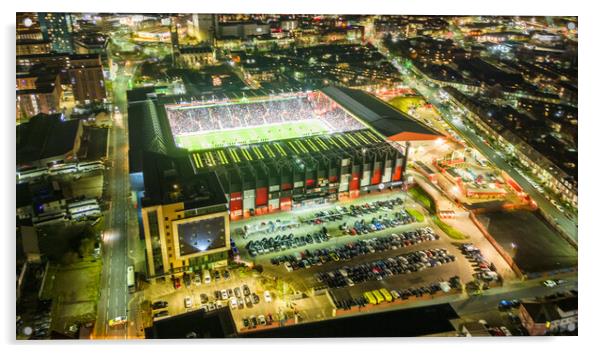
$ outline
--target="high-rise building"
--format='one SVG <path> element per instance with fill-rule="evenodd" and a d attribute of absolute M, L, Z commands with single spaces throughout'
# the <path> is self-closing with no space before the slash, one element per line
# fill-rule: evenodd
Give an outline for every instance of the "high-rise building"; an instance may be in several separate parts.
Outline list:
<path fill-rule="evenodd" d="M 194 30 L 194 34 L 197 40 L 202 44 L 210 45 L 214 42 L 215 24 L 215 15 L 211 14 L 193 14 L 192 17 L 193 26 Z"/>
<path fill-rule="evenodd" d="M 52 50 L 58 53 L 73 53 L 73 45 L 72 32 L 73 32 L 71 15 L 66 13 L 45 13 L 41 12 L 37 14 L 40 22 L 40 26 L 45 39 L 51 41 L 52 45 Z"/>

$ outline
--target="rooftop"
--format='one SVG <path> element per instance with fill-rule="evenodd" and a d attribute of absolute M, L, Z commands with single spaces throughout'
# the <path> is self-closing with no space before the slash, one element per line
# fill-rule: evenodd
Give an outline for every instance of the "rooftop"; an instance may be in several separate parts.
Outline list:
<path fill-rule="evenodd" d="M 456 331 L 450 321 L 459 317 L 449 303 L 431 306 L 348 317 L 336 318 L 331 320 L 294 325 L 267 330 L 256 331 L 239 335 L 243 338 L 314 338 L 339 337 L 412 337 L 443 334 Z"/>
<path fill-rule="evenodd" d="M 145 192 L 142 204 L 146 207 L 163 204 L 171 204 L 183 201 L 186 209 L 216 206 L 225 206 L 227 202 L 224 191 L 215 172 L 195 173 L 187 156 L 171 157 L 159 153 L 145 152 L 143 158 L 143 168 Z"/>
<path fill-rule="evenodd" d="M 408 115 L 372 95 L 360 90 L 332 86 L 322 89 L 322 91 L 359 119 L 382 135 L 393 141 L 422 140 L 428 140 L 435 139 L 441 135 L 437 132 L 418 122 Z"/>
<path fill-rule="evenodd" d="M 207 313 L 202 310 L 198 310 L 175 316 L 155 321 L 152 327 L 146 328 L 145 335 L 147 339 L 166 339 L 189 338 L 223 338 L 234 337 L 236 334 L 236 330 L 230 310 L 228 307 Z"/>
<path fill-rule="evenodd" d="M 81 122 L 78 120 L 63 120 L 62 114 L 38 114 L 32 118 L 26 123 L 21 124 L 17 126 L 17 165 L 25 165 L 43 159 L 63 155 L 71 151 L 74 147 L 74 145 Z"/>

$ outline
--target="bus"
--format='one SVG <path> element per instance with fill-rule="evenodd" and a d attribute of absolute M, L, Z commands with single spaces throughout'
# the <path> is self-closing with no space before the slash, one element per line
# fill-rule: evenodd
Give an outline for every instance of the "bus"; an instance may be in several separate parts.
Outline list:
<path fill-rule="evenodd" d="M 68 206 L 69 213 L 74 214 L 87 211 L 92 210 L 100 209 L 100 207 L 97 200 L 95 199 L 88 199 L 90 200 L 78 201 L 80 202 L 69 203 Z"/>
<path fill-rule="evenodd" d="M 99 207 L 97 206 L 94 208 L 92 208 L 80 211 L 74 212 L 70 212 L 71 216 L 71 218 L 75 220 L 80 219 L 86 217 L 98 217 L 102 215 L 102 213 Z"/>
<path fill-rule="evenodd" d="M 67 220 L 65 212 L 48 212 L 50 213 L 46 213 L 38 215 L 33 217 L 33 223 L 36 225 L 41 225 L 57 223 L 66 221 Z"/>
<path fill-rule="evenodd" d="M 129 293 L 134 293 L 136 289 L 135 280 L 135 276 L 134 267 L 132 266 L 128 266 L 127 271 L 127 282 Z"/>
<path fill-rule="evenodd" d="M 51 175 L 58 175 L 65 174 L 74 173 L 78 170 L 75 164 L 61 164 L 50 168 L 49 173 Z"/>
<path fill-rule="evenodd" d="M 102 162 L 98 161 L 95 161 L 91 162 L 82 162 L 78 163 L 77 168 L 78 172 L 85 172 L 97 170 L 102 170 L 104 169 L 104 165 Z"/>
<path fill-rule="evenodd" d="M 33 168 L 22 170 L 17 172 L 17 177 L 19 182 L 23 182 L 27 180 L 34 179 L 44 176 L 48 174 L 48 170 L 47 166 L 42 168 Z"/>

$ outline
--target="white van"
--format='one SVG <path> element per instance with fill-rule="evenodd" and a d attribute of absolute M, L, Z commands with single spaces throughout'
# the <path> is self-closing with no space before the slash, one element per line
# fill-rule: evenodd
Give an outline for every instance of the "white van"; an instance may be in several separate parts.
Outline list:
<path fill-rule="evenodd" d="M 208 270 L 203 270 L 203 279 L 205 284 L 209 284 L 211 282 L 211 278 L 210 271 Z"/>

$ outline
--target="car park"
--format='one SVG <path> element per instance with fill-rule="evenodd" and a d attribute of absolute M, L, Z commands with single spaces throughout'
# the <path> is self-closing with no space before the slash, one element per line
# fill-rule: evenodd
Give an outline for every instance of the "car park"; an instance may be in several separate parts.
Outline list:
<path fill-rule="evenodd" d="M 441 249 L 435 248 L 422 251 L 417 251 L 388 258 L 375 260 L 371 262 L 346 266 L 336 270 L 325 273 L 320 271 L 315 275 L 321 282 L 332 288 L 345 287 L 368 281 L 378 280 L 397 275 L 420 271 L 430 267 L 440 266 L 446 263 L 455 261 L 455 256 L 451 255 L 446 249 Z"/>
<path fill-rule="evenodd" d="M 409 231 L 398 234 L 394 233 L 390 235 L 377 238 L 357 240 L 338 247 L 330 248 L 318 248 L 310 252 L 306 250 L 302 252 L 291 255 L 284 255 L 272 258 L 270 263 L 277 265 L 283 263 L 288 272 L 313 266 L 319 266 L 330 261 L 348 260 L 354 257 L 370 253 L 380 252 L 401 247 L 411 246 L 426 241 L 433 241 L 440 238 L 430 227 L 424 227 L 413 231 Z"/>

